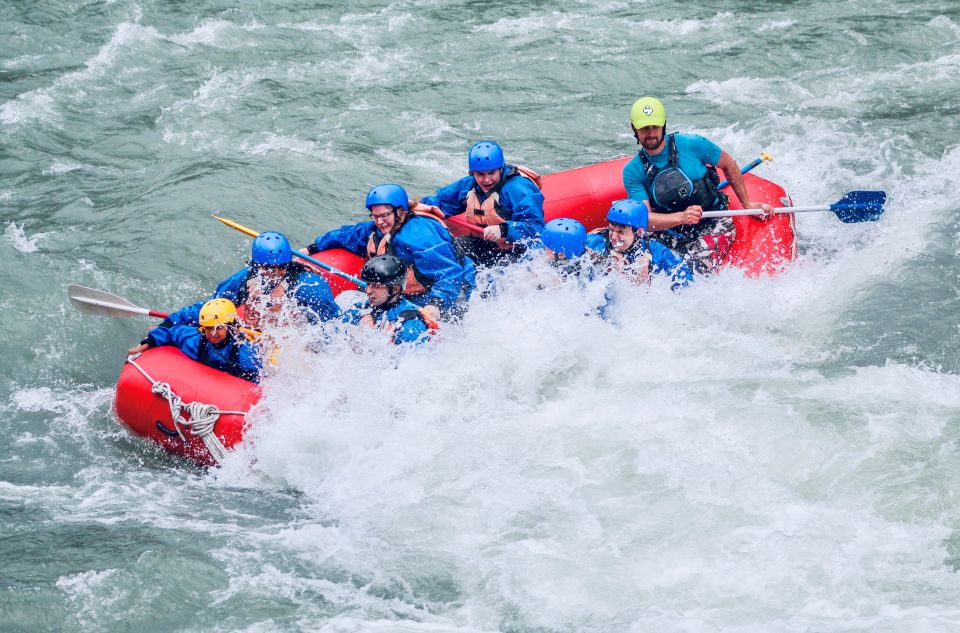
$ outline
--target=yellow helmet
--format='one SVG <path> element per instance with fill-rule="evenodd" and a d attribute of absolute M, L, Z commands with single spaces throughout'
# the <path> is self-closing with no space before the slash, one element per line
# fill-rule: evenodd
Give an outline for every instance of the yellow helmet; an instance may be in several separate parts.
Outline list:
<path fill-rule="evenodd" d="M 630 115 L 631 122 L 634 128 L 639 129 L 649 126 L 665 126 L 666 120 L 666 110 L 663 104 L 657 98 L 647 96 L 639 99 L 635 102 L 631 108 Z"/>
<path fill-rule="evenodd" d="M 215 298 L 204 303 L 199 314 L 199 323 L 201 327 L 211 327 L 224 324 L 230 324 L 235 322 L 238 316 L 236 307 L 234 303 L 228 299 L 222 298 Z"/>

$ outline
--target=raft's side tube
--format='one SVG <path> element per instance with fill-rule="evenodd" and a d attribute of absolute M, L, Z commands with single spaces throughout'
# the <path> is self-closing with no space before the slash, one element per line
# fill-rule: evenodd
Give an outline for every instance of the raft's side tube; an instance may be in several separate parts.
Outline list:
<path fill-rule="evenodd" d="M 589 231 L 606 225 L 606 215 L 612 202 L 627 197 L 623 184 L 622 173 L 624 167 L 630 158 L 626 157 L 550 174 L 543 176 L 544 212 L 546 222 L 563 216 L 579 220 Z"/>
<path fill-rule="evenodd" d="M 627 197 L 622 178 L 622 170 L 631 157 L 624 157 L 591 165 L 549 174 L 543 176 L 544 212 L 546 222 L 561 217 L 577 218 L 589 231 L 605 226 L 607 212 L 613 201 Z M 745 270 L 748 275 L 775 274 L 787 263 L 795 259 L 794 215 L 782 214 L 764 222 L 750 216 L 739 216 L 734 218 L 738 236 L 725 263 Z M 781 186 L 747 172 L 743 177 L 752 200 L 766 202 L 776 207 L 789 206 L 790 200 Z M 315 255 L 324 261 L 356 276 L 364 260 L 348 252 L 334 249 Z M 326 273 L 336 294 L 346 289 L 353 289 L 353 284 Z M 733 192 L 727 187 L 731 209 L 742 208 Z M 464 235 L 466 230 L 451 222 L 448 226 L 455 236 Z"/>
<path fill-rule="evenodd" d="M 782 271 L 787 264 L 796 259 L 795 216 L 791 214 L 776 214 L 769 220 L 764 221 L 752 216 L 737 216 L 733 218 L 737 233 L 732 247 L 726 261 L 728 265 L 741 269 L 749 276 L 774 275 Z M 752 202 L 765 202 L 775 207 L 792 206 L 792 201 L 781 186 L 748 172 L 743 178 Z M 725 190 L 730 199 L 729 209 L 733 210 L 744 208 L 728 186 Z"/>
<path fill-rule="evenodd" d="M 580 220 L 589 231 L 606 225 L 606 214 L 612 202 L 627 197 L 622 180 L 622 171 L 630 157 L 545 175 L 543 179 L 544 207 L 546 221 L 560 217 L 570 217 Z M 737 229 L 737 237 L 725 263 L 745 270 L 748 275 L 775 274 L 796 257 L 794 226 L 794 215 L 783 213 L 766 222 L 746 215 L 733 218 Z M 781 186 L 748 172 L 743 177 L 752 201 L 766 202 L 776 207 L 787 206 L 792 203 Z M 730 209 L 742 209 L 742 205 L 728 186 L 725 190 L 730 197 Z"/>
<path fill-rule="evenodd" d="M 185 404 L 198 400 L 204 403 L 215 405 L 223 411 L 248 411 L 259 399 L 262 393 L 257 385 L 206 366 L 190 359 L 173 346 L 162 346 L 148 349 L 135 360 L 155 380 L 166 382 Z M 168 401 L 162 396 L 152 393 L 150 381 L 130 363 L 125 363 L 118 382 L 114 407 L 117 416 L 135 433 L 153 440 L 169 452 L 189 458 L 203 465 L 216 464 L 202 440 L 184 431 L 185 443 L 177 433 L 172 420 Z M 241 415 L 221 414 L 213 431 L 227 450 L 241 442 L 246 418 Z"/>
<path fill-rule="evenodd" d="M 365 259 L 344 249 L 336 248 L 315 253 L 312 257 L 318 260 L 354 277 L 358 278 Z M 356 284 L 328 271 L 300 259 L 301 263 L 326 279 L 330 285 L 335 297 L 345 290 L 358 290 Z"/>

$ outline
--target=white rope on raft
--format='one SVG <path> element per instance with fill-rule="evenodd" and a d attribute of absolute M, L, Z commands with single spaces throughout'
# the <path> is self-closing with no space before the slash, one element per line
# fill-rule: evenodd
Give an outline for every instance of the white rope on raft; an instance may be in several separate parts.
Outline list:
<path fill-rule="evenodd" d="M 201 439 L 217 464 L 222 464 L 227 454 L 227 450 L 214 432 L 215 425 L 221 415 L 246 415 L 245 411 L 220 411 L 216 405 L 199 402 L 184 403 L 180 397 L 173 391 L 169 384 L 155 380 L 139 365 L 135 361 L 139 354 L 127 357 L 127 362 L 134 366 L 152 385 L 152 393 L 157 394 L 166 399 L 170 409 L 171 419 L 180 439 L 187 443 L 182 427 L 192 435 Z M 189 420 L 183 416 L 185 410 L 189 415 Z"/>

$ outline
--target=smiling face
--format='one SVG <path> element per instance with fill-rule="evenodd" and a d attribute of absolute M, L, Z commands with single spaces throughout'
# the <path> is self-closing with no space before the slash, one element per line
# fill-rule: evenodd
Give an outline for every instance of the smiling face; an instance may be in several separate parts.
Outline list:
<path fill-rule="evenodd" d="M 630 249 L 636 240 L 636 236 L 633 228 L 626 225 L 610 222 L 608 225 L 609 239 L 612 249 L 618 252 L 624 252 Z"/>
<path fill-rule="evenodd" d="M 503 170 L 499 168 L 497 169 L 482 171 L 473 171 L 472 174 L 477 184 L 484 193 L 487 193 L 497 185 L 501 179 Z"/>
<path fill-rule="evenodd" d="M 397 216 L 393 206 L 386 204 L 375 204 L 370 206 L 370 216 L 376 226 L 382 233 L 386 234 L 393 230 L 397 222 Z"/>

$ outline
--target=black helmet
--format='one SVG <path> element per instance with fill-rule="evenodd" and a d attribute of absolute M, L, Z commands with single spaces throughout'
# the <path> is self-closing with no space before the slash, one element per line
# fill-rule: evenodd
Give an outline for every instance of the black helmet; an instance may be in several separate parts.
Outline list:
<path fill-rule="evenodd" d="M 360 276 L 363 281 L 370 283 L 381 284 L 391 286 L 404 286 L 406 278 L 406 268 L 400 259 L 391 255 L 380 255 L 372 258 L 363 265 Z"/>

